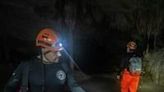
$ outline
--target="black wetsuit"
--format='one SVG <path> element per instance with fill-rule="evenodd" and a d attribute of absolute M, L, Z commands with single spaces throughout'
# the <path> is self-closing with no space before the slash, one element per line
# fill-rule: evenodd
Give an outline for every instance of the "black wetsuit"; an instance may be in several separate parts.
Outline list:
<path fill-rule="evenodd" d="M 38 59 L 36 58 L 28 62 L 24 62 L 20 64 L 12 75 L 10 79 L 5 88 L 5 91 L 3 92 L 16 92 L 18 84 L 20 87 L 22 78 L 23 75 L 24 69 L 27 65 L 29 65 L 28 88 L 28 92 L 65 92 L 65 85 L 67 85 L 71 92 L 85 92 L 82 88 L 78 86 L 78 85 L 74 79 L 72 73 L 72 72 L 68 63 L 67 62 L 69 61 L 63 61 L 63 59 L 60 59 L 59 63 L 45 64 L 42 63 L 41 60 L 41 59 Z"/>

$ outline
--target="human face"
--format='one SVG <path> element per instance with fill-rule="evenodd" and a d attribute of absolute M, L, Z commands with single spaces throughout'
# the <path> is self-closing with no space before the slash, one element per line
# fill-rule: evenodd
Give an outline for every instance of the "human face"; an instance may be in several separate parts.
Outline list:
<path fill-rule="evenodd" d="M 135 51 L 129 48 L 127 48 L 127 53 L 133 53 Z"/>
<path fill-rule="evenodd" d="M 46 62 L 49 63 L 57 63 L 59 60 L 60 55 L 59 57 L 60 52 L 58 51 L 53 51 L 45 48 L 44 50 L 43 48 L 43 57 L 44 57 Z"/>

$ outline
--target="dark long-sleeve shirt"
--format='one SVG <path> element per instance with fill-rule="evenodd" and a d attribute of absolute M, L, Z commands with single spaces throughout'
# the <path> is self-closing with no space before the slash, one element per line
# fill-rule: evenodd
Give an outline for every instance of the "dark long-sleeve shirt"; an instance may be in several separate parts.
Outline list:
<path fill-rule="evenodd" d="M 129 65 L 129 59 L 133 56 L 137 54 L 134 53 L 128 53 L 124 55 L 121 61 L 118 73 L 118 75 L 125 69 L 127 69 L 128 71 Z"/>

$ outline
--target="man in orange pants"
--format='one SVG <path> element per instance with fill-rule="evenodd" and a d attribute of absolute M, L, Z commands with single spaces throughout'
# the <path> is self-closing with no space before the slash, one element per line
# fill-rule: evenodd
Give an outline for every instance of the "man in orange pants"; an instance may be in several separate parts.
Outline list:
<path fill-rule="evenodd" d="M 116 77 L 119 78 L 121 80 L 120 85 L 121 83 L 120 87 L 121 85 L 121 92 L 137 92 L 138 87 L 140 79 L 141 67 L 141 59 L 139 58 L 138 57 L 136 54 L 136 50 L 137 46 L 135 42 L 131 41 L 127 44 L 127 52 L 126 56 L 122 59 L 120 70 L 120 72 L 118 76 Z M 129 67 L 131 63 L 132 59 L 130 58 L 135 57 L 134 60 L 135 61 L 140 62 L 132 65 L 134 65 L 133 68 Z M 134 71 L 136 72 L 131 72 Z M 136 58 L 137 57 L 137 60 Z"/>

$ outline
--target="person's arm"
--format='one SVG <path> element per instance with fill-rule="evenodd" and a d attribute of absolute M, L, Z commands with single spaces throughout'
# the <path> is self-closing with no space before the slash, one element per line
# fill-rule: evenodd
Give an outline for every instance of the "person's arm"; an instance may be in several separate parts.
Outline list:
<path fill-rule="evenodd" d="M 66 64 L 64 65 L 66 70 L 67 70 L 67 82 L 69 89 L 70 87 L 71 92 L 86 92 L 83 88 L 78 85 L 78 84 L 75 80 L 73 76 L 73 74 L 72 69 L 68 66 L 70 65 Z"/>
<path fill-rule="evenodd" d="M 117 79 L 120 79 L 121 73 L 125 67 L 125 63 L 126 59 L 124 58 L 122 58 L 117 72 Z"/>
<path fill-rule="evenodd" d="M 22 62 L 21 65 L 20 63 L 14 72 L 13 72 L 11 76 L 6 85 L 5 84 L 4 92 L 16 92 L 17 88 L 20 83 L 22 72 L 24 65 Z"/>
<path fill-rule="evenodd" d="M 71 74 L 67 74 L 67 79 L 68 77 L 67 82 L 69 87 L 71 91 L 72 92 L 85 92 L 84 89 L 81 88 L 77 83 L 73 77 L 73 75 Z"/>

